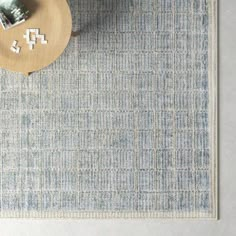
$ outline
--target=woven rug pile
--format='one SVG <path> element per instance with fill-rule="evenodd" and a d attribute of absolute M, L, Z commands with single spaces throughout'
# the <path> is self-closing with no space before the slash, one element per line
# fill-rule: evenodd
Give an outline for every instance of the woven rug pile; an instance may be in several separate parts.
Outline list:
<path fill-rule="evenodd" d="M 79 36 L 71 39 L 69 46 L 59 60 L 42 71 L 34 73 L 28 77 L 0 69 L 0 217 L 6 217 L 105 218 L 124 217 L 197 218 L 217 218 L 217 146 L 216 93 L 217 89 L 216 70 L 216 0 L 70 0 L 73 15 L 74 29 L 79 31 Z"/>

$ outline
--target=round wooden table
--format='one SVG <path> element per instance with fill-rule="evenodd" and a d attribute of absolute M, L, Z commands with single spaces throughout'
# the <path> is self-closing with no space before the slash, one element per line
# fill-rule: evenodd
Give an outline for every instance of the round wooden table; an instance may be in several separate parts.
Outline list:
<path fill-rule="evenodd" d="M 2 68 L 28 75 L 32 72 L 36 71 L 48 66 L 60 56 L 68 45 L 71 36 L 72 28 L 72 20 L 70 8 L 66 0 L 21 0 L 30 11 L 31 13 L 30 17 L 25 22 L 6 31 L 0 27 L 0 68 Z M 42 44 L 37 42 L 33 50 L 29 50 L 29 46 L 23 36 L 27 30 L 32 28 L 40 29 L 40 33 L 45 35 L 48 42 L 47 44 Z M 17 40 L 21 50 L 19 54 L 14 53 L 10 49 L 14 40 Z"/>

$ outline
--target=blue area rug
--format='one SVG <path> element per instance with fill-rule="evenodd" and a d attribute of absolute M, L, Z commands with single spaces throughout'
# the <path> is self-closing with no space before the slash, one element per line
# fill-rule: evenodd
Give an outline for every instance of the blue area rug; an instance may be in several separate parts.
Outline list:
<path fill-rule="evenodd" d="M 71 0 L 71 8 L 73 13 L 74 29 L 79 31 L 79 36 L 71 39 L 69 46 L 59 60 L 47 68 L 28 77 L 1 70 L 0 77 L 0 217 L 107 217 L 215 218 L 217 217 L 217 109 L 216 95 L 217 88 L 216 65 L 216 0 Z"/>

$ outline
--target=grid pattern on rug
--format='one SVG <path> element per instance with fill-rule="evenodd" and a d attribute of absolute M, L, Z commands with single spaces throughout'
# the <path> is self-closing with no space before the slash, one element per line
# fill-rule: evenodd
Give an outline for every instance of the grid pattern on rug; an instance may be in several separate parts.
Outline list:
<path fill-rule="evenodd" d="M 157 213 L 157 216 L 215 217 L 214 192 L 212 185 L 213 168 L 210 143 L 209 120 L 209 78 L 208 74 L 209 60 L 209 0 L 71 0 L 75 28 L 80 30 L 79 38 L 73 38 L 62 57 L 51 66 L 26 78 L 17 74 L 0 71 L 0 213 L 3 217 L 5 212 L 15 213 L 34 212 L 39 216 L 48 213 L 54 215 L 75 213 L 79 217 L 81 212 Z"/>

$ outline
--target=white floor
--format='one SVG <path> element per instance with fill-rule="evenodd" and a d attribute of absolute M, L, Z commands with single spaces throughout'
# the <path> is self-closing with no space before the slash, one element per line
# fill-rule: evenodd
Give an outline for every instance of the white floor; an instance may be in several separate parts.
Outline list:
<path fill-rule="evenodd" d="M 76 235 L 87 236 L 115 236 L 119 235 L 126 236 L 150 236 L 154 235 L 167 236 L 197 236 L 201 235 L 210 236 L 232 236 L 236 235 L 236 159 L 236 0 L 220 0 L 220 94 L 220 118 L 221 122 L 220 137 L 220 204 L 220 221 L 189 220 L 185 221 L 181 220 L 91 220 L 75 220 L 71 221 L 67 220 L 0 220 L 0 236 L 72 236 Z"/>

